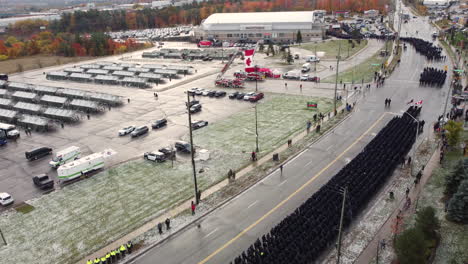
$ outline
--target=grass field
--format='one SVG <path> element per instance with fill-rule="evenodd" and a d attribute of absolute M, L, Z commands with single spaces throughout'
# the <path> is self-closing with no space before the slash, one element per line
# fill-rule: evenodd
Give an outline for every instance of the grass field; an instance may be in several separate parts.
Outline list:
<path fill-rule="evenodd" d="M 186 159 L 179 158 L 171 169 L 171 162 L 159 164 L 142 160 L 132 161 L 108 170 L 82 181 L 66 186 L 61 190 L 27 202 L 36 209 L 26 214 L 12 210 L 0 215 L 0 225 L 9 245 L 0 247 L 0 259 L 6 263 L 73 263 L 142 225 L 168 208 L 188 199 L 193 196 L 193 181 L 190 162 Z M 203 190 L 225 178 L 229 168 L 237 169 L 249 164 L 250 153 L 255 147 L 255 117 L 253 108 L 233 115 L 224 120 L 194 132 L 194 141 L 196 146 L 210 150 L 210 160 L 197 162 L 197 170 L 203 168 L 204 172 L 198 174 L 199 187 Z M 259 126 L 260 155 L 263 155 L 286 142 L 291 135 L 305 128 L 307 120 L 312 118 L 315 111 L 330 112 L 333 103 L 331 99 L 275 94 L 267 94 L 265 100 L 257 105 Z M 314 111 L 305 108 L 308 101 L 318 102 L 318 109 Z"/>
<path fill-rule="evenodd" d="M 383 57 L 379 56 L 379 51 L 360 64 L 356 65 L 352 68 L 338 74 L 338 81 L 342 80 L 345 83 L 350 83 L 354 81 L 354 83 L 361 83 L 363 78 L 365 83 L 373 80 L 374 72 L 380 70 L 380 65 L 386 61 L 387 57 Z M 321 81 L 327 83 L 334 83 L 337 75 L 332 75 Z M 392 50 L 392 43 L 388 42 L 388 50 L 391 54 Z M 379 64 L 379 66 L 375 66 L 372 64 Z"/>
<path fill-rule="evenodd" d="M 328 41 L 316 43 L 306 43 L 296 47 L 304 49 L 311 51 L 313 55 L 316 47 L 317 52 L 325 52 L 323 59 L 335 59 L 338 54 L 339 48 L 340 43 L 341 45 L 341 53 L 342 59 L 348 58 L 356 53 L 362 49 L 367 45 L 367 40 L 362 40 L 359 45 L 355 40 L 354 43 L 354 48 L 352 48 L 352 44 L 350 44 L 348 40 L 328 40 Z"/>
<path fill-rule="evenodd" d="M 0 68 L 2 73 L 10 74 L 18 72 L 32 70 L 47 67 L 63 64 L 75 62 L 86 61 L 84 60 L 96 59 L 93 57 L 68 57 L 54 56 L 39 55 L 35 56 L 30 56 L 22 58 L 0 61 Z"/>

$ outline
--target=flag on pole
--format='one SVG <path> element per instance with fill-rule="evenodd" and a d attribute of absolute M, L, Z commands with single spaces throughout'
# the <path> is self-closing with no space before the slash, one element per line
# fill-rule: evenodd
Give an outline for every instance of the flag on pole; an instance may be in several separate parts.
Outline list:
<path fill-rule="evenodd" d="M 318 106 L 319 105 L 315 102 L 307 102 L 307 107 L 310 108 L 317 108 Z"/>
<path fill-rule="evenodd" d="M 416 101 L 415 105 L 422 105 L 423 101 L 424 100 L 421 100 L 417 102 Z"/>
<path fill-rule="evenodd" d="M 255 71 L 254 62 L 253 64 L 254 49 L 248 49 L 250 50 L 245 50 L 244 53 L 245 71 L 246 72 L 253 72 Z"/>
<path fill-rule="evenodd" d="M 414 102 L 414 99 L 412 99 L 406 104 L 410 104 Z"/>

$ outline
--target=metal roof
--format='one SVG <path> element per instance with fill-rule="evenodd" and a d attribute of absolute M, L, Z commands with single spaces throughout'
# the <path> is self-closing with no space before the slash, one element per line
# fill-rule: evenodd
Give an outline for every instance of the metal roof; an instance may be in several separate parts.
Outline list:
<path fill-rule="evenodd" d="M 109 94 L 99 93 L 88 93 L 89 97 L 94 100 L 109 103 L 117 103 L 117 104 L 122 102 L 122 97 Z"/>
<path fill-rule="evenodd" d="M 83 108 L 98 109 L 98 105 L 97 103 L 93 101 L 77 99 L 73 99 L 70 104 L 72 106 L 80 107 Z"/>
<path fill-rule="evenodd" d="M 153 69 L 163 69 L 167 66 L 166 65 L 152 64 L 149 64 L 141 66 L 144 68 Z"/>
<path fill-rule="evenodd" d="M 48 103 L 65 104 L 65 103 L 68 99 L 69 98 L 63 97 L 47 95 L 45 95 L 39 100 L 42 102 Z"/>
<path fill-rule="evenodd" d="M 104 75 L 109 73 L 109 71 L 108 70 L 98 69 L 91 69 L 89 70 L 85 73 L 90 74 L 95 74 Z"/>
<path fill-rule="evenodd" d="M 100 69 L 101 67 L 101 65 L 93 64 L 86 64 L 78 66 L 83 69 Z"/>
<path fill-rule="evenodd" d="M 142 84 L 146 84 L 147 80 L 148 79 L 143 78 L 131 77 L 126 77 L 121 81 L 124 83 L 129 83 Z"/>
<path fill-rule="evenodd" d="M 135 74 L 134 72 L 122 71 L 116 71 L 112 73 L 112 75 L 119 76 L 129 77 L 133 77 Z"/>
<path fill-rule="evenodd" d="M 0 109 L 0 117 L 12 119 L 16 116 L 18 112 L 16 111 L 5 109 Z"/>
<path fill-rule="evenodd" d="M 235 13 L 216 13 L 209 16 L 203 23 L 203 25 L 216 24 L 260 24 L 283 23 L 312 23 L 313 21 L 314 11 L 292 11 L 290 12 L 257 12 Z"/>
<path fill-rule="evenodd" d="M 66 77 L 68 77 L 69 73 L 70 72 L 60 71 L 54 71 L 52 72 L 48 72 L 47 75 L 48 76 Z"/>
<path fill-rule="evenodd" d="M 15 82 L 11 82 L 8 84 L 8 88 L 11 89 L 18 90 L 22 90 L 26 91 L 28 90 L 32 90 L 32 86 L 26 83 Z"/>
<path fill-rule="evenodd" d="M 139 74 L 140 79 L 141 78 L 145 78 L 153 80 L 160 80 L 162 77 L 163 76 L 159 74 L 149 73 L 143 73 Z"/>
<path fill-rule="evenodd" d="M 0 99 L 0 106 L 10 106 L 12 102 L 12 101 L 11 99 L 1 98 Z"/>
<path fill-rule="evenodd" d="M 73 89 L 63 88 L 58 90 L 58 94 L 59 94 L 71 97 L 79 97 L 83 98 L 86 97 L 86 92 L 79 90 Z"/>
<path fill-rule="evenodd" d="M 96 82 L 97 81 L 117 81 L 120 79 L 116 76 L 108 75 L 98 75 L 94 78 Z"/>
<path fill-rule="evenodd" d="M 21 91 L 17 91 L 12 94 L 12 97 L 15 97 L 23 99 L 35 99 L 37 96 L 37 94 L 35 93 Z"/>
<path fill-rule="evenodd" d="M 0 80 L 0 87 L 2 87 L 6 85 L 8 83 L 6 81 L 2 80 Z"/>
<path fill-rule="evenodd" d="M 33 125 L 38 126 L 46 126 L 48 123 L 48 119 L 42 117 L 25 114 L 23 114 L 21 118 L 19 120 L 20 123 Z"/>
<path fill-rule="evenodd" d="M 106 66 L 101 69 L 112 71 L 119 71 L 123 70 L 123 67 L 117 66 Z"/>
<path fill-rule="evenodd" d="M 128 71 L 133 72 L 137 72 L 146 73 L 150 71 L 150 69 L 146 68 L 140 68 L 134 67 L 130 67 L 129 69 L 128 67 Z"/>
<path fill-rule="evenodd" d="M 22 102 L 17 102 L 13 107 L 13 108 L 21 110 L 25 110 L 35 112 L 39 112 L 41 108 L 41 105 L 37 104 Z"/>
<path fill-rule="evenodd" d="M 78 73 L 72 73 L 69 77 L 69 78 L 84 79 L 91 79 L 92 76 L 90 74 Z"/>
<path fill-rule="evenodd" d="M 7 91 L 8 90 L 2 89 L 0 89 L 0 96 L 2 96 L 6 95 Z"/>
<path fill-rule="evenodd" d="M 67 109 L 64 109 L 52 107 L 48 107 L 44 112 L 43 114 L 50 117 L 70 118 L 72 118 L 76 115 L 76 111 Z"/>
<path fill-rule="evenodd" d="M 34 91 L 38 92 L 39 93 L 44 93 L 53 94 L 57 92 L 59 88 L 55 87 L 39 85 L 38 85 L 34 87 Z"/>
<path fill-rule="evenodd" d="M 115 63 L 106 61 L 103 61 L 99 62 L 94 63 L 97 65 L 106 66 L 115 65 Z"/>

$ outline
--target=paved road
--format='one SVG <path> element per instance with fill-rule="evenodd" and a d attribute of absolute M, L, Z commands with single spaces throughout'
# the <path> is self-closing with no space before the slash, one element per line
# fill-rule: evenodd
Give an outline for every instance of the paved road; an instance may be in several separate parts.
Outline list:
<path fill-rule="evenodd" d="M 383 88 L 373 88 L 357 106 L 357 110 L 334 131 L 326 136 L 285 165 L 283 175 L 276 171 L 235 199 L 201 220 L 200 227 L 192 226 L 182 233 L 159 245 L 134 262 L 144 264 L 162 260 L 166 263 L 229 263 L 259 237 L 267 232 L 295 209 L 357 154 L 388 121 L 393 115 L 385 112 L 401 113 L 407 108 L 406 102 L 411 99 L 424 101 L 421 118 L 426 120 L 425 132 L 418 139 L 425 138 L 433 120 L 442 113 L 448 86 L 444 85 L 443 89 L 427 87 L 419 87 L 419 72 L 428 65 L 442 67 L 445 63 L 429 63 L 410 46 L 403 56 L 401 64 L 388 80 Z M 413 30 L 418 27 L 419 35 L 430 36 L 430 29 L 422 23 L 415 23 L 414 27 L 409 25 L 403 27 Z M 384 109 L 384 98 L 392 98 L 392 105 L 390 109 Z"/>

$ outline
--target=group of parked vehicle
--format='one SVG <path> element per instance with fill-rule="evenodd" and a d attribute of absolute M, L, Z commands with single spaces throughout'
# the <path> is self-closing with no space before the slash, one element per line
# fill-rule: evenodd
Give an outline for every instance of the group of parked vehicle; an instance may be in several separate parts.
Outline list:
<path fill-rule="evenodd" d="M 264 94 L 262 93 L 251 92 L 245 93 L 237 91 L 232 93 L 227 96 L 231 99 L 243 100 L 245 101 L 256 102 L 264 98 Z"/>
<path fill-rule="evenodd" d="M 119 136 L 124 136 L 130 134 L 132 138 L 138 137 L 148 133 L 150 127 L 146 126 L 140 126 L 130 125 L 119 130 L 118 133 Z M 155 121 L 150 126 L 154 129 L 158 129 L 163 127 L 167 125 L 167 119 L 163 118 L 164 119 L 159 119 Z"/>

